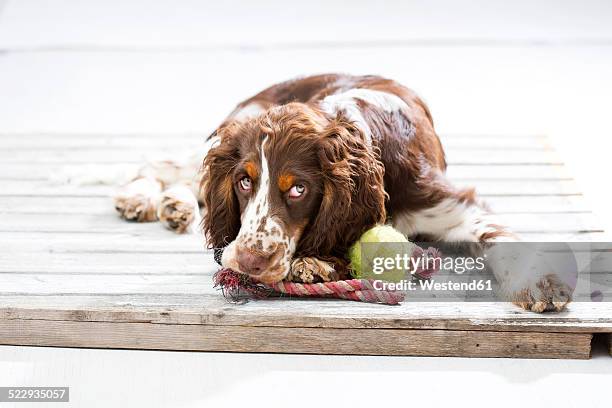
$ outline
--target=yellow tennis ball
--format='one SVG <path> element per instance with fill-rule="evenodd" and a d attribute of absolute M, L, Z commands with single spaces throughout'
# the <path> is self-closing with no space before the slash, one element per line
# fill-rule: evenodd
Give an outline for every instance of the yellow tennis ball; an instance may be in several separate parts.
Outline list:
<path fill-rule="evenodd" d="M 373 245 L 368 245 L 368 252 L 371 257 L 381 257 L 386 258 L 391 257 L 395 257 L 400 246 L 404 249 L 409 248 L 406 244 L 410 243 L 403 234 L 392 227 L 388 225 L 380 225 L 372 228 L 363 233 L 361 237 L 349 248 L 348 255 L 352 271 L 352 275 L 356 278 L 362 278 L 364 273 L 362 261 L 362 244 L 375 244 Z M 385 271 L 381 278 L 390 281 L 397 281 L 403 279 L 405 272 L 403 269 L 393 269 Z M 392 245 L 396 243 L 400 245 Z"/>

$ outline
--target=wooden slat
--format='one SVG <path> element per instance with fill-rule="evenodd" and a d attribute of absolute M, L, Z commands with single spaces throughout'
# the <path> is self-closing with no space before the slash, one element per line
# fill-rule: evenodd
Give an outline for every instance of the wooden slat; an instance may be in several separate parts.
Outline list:
<path fill-rule="evenodd" d="M 65 196 L 3 196 L 0 202 L 0 213 L 25 215 L 30 214 L 69 214 L 92 215 L 111 215 L 115 214 L 112 201 L 109 197 L 85 196 L 81 197 Z M 559 213 L 567 214 L 580 213 L 590 213 L 588 205 L 582 196 L 543 195 L 539 196 L 489 196 L 483 195 L 485 201 L 496 214 L 517 213 L 528 213 L 535 214 L 544 213 L 548 214 Z"/>
<path fill-rule="evenodd" d="M 609 303 L 576 302 L 569 305 L 569 312 L 559 314 L 540 314 L 524 311 L 511 304 L 500 302 L 407 302 L 397 306 L 389 306 L 337 300 L 307 299 L 278 299 L 258 300 L 239 305 L 227 303 L 220 294 L 153 293 L 111 294 L 42 294 L 38 296 L 6 293 L 1 295 L 0 319 L 119 322 L 144 322 L 168 324 L 207 324 L 224 326 L 291 327 L 432 329 L 499 331 L 525 331 L 571 333 L 604 333 L 612 331 L 612 317 Z"/>
<path fill-rule="evenodd" d="M 173 268 L 166 269 L 167 272 L 185 272 L 191 275 L 181 275 L 166 273 L 151 275 L 147 274 L 150 270 L 164 272 L 163 266 L 153 266 L 146 268 L 143 261 L 142 273 L 124 273 L 130 270 L 130 265 L 122 268 L 115 264 L 106 265 L 108 270 L 121 272 L 120 274 L 106 273 L 92 275 L 79 273 L 88 269 L 81 265 L 68 264 L 64 268 L 60 265 L 53 265 L 48 267 L 45 274 L 18 274 L 4 273 L 0 274 L 0 289 L 3 294 L 28 294 L 45 295 L 60 294 L 104 294 L 115 295 L 127 293 L 134 294 L 175 294 L 179 293 L 190 294 L 211 294 L 215 293 L 210 273 L 204 275 L 202 271 L 212 272 L 213 264 L 199 263 L 190 267 L 182 263 Z M 63 273 L 54 274 L 58 270 Z"/>
<path fill-rule="evenodd" d="M 93 164 L 116 163 L 141 163 L 147 160 L 160 160 L 189 156 L 193 151 L 187 148 L 172 145 L 162 149 L 143 149 L 136 151 L 122 149 L 101 151 L 94 149 L 89 149 L 80 151 L 60 150 L 0 150 L 0 161 L 7 163 L 16 163 L 35 164 L 39 163 L 62 164 Z M 447 150 L 447 160 L 450 165 L 459 164 L 487 164 L 494 165 L 514 163 L 526 165 L 561 164 L 561 160 L 549 150 L 505 150 L 503 155 L 499 155 L 499 148 L 485 149 Z"/>
<path fill-rule="evenodd" d="M 470 164 L 472 165 L 452 164 L 447 168 L 447 173 L 452 180 L 466 181 L 479 180 L 498 180 L 502 179 L 519 180 L 544 180 L 551 181 L 572 179 L 564 165 L 556 164 L 532 165 L 527 166 L 510 164 L 493 166 Z M 75 166 L 68 166 L 58 163 L 54 164 L 46 163 L 14 163 L 8 164 L 0 162 L 0 180 L 39 180 L 44 181 L 66 173 L 67 169 Z M 131 163 L 136 169 L 140 163 Z M 110 164 L 102 167 L 114 166 Z"/>
<path fill-rule="evenodd" d="M 114 234 L 98 234 L 94 232 L 81 232 L 75 233 L 63 232 L 0 232 L 0 239 L 4 253 L 23 258 L 24 254 L 53 253 L 78 253 L 82 254 L 101 253 L 110 253 L 165 254 L 169 253 L 180 254 L 200 254 L 205 251 L 204 238 L 200 235 L 177 235 L 159 227 L 159 224 L 140 224 L 138 233 L 131 234 L 118 232 Z M 543 233 L 521 233 L 522 239 L 527 242 L 603 242 L 609 240 L 609 236 L 605 233 Z"/>
<path fill-rule="evenodd" d="M 114 253 L 98 253 L 94 252 L 85 254 L 81 252 L 65 253 L 37 253 L 36 257 L 27 257 L 27 253 L 21 252 L 13 253 L 9 256 L 4 254 L 0 255 L 0 291 L 8 289 L 7 275 L 1 273 L 29 272 L 47 274 L 90 274 L 94 273 L 123 275 L 130 274 L 143 275 L 154 274 L 165 276 L 172 274 L 187 274 L 194 275 L 211 274 L 218 268 L 213 260 L 212 253 L 203 251 L 199 253 L 184 253 L 180 252 L 156 253 L 151 252 L 143 253 L 136 252 Z M 79 278 L 63 277 L 76 285 Z M 16 257 L 21 258 L 19 263 L 14 262 Z M 60 277 L 48 279 L 59 281 Z M 87 258 L 86 264 L 82 261 Z M 206 280 L 210 282 L 210 276 Z"/>
<path fill-rule="evenodd" d="M 39 295 L 70 294 L 93 295 L 97 294 L 120 295 L 125 293 L 136 294 L 214 294 L 212 275 L 218 268 L 209 257 L 196 258 L 194 263 L 186 262 L 182 257 L 168 254 L 160 265 L 150 264 L 146 267 L 127 263 L 137 257 L 124 254 L 117 254 L 117 263 L 103 262 L 95 266 L 75 265 L 71 258 L 64 255 L 59 258 L 68 258 L 65 267 L 60 264 L 50 264 L 42 273 L 38 270 L 40 264 L 27 263 L 22 267 L 12 267 L 0 266 L 0 293 L 7 294 Z M 612 270 L 604 273 L 596 273 L 580 275 L 574 296 L 579 301 L 591 301 L 590 296 L 593 291 L 599 291 L 604 301 L 612 301 Z M 439 300 L 447 301 L 461 298 L 464 293 L 438 291 L 436 295 Z M 414 293 L 414 300 L 422 300 L 425 292 Z M 100 258 L 100 254 L 87 255 L 94 259 Z M 484 294 L 479 300 L 487 300 Z M 120 265 L 125 259 L 127 265 Z M 177 264 L 172 264 L 173 259 Z"/>
<path fill-rule="evenodd" d="M 55 246 L 52 251 L 44 251 L 40 248 L 32 249 L 27 246 L 21 246 L 13 244 L 5 248 L 6 253 L 0 254 L 0 273 L 37 273 L 42 274 L 49 273 L 60 274 L 64 273 L 89 274 L 97 273 L 132 274 L 156 274 L 160 275 L 175 274 L 189 274 L 193 275 L 210 274 L 216 270 L 216 265 L 213 261 L 212 251 L 204 249 L 203 245 L 198 249 L 195 244 L 193 249 L 185 250 L 177 246 L 169 250 L 159 252 L 152 248 L 148 249 L 111 247 L 107 250 L 98 250 L 86 245 L 74 247 L 63 246 L 59 248 Z M 601 254 L 596 252 L 581 254 L 577 252 L 575 256 L 579 264 L 579 270 L 590 273 L 609 274 L 604 283 L 612 288 L 612 250 Z M 27 256 L 35 253 L 37 256 Z M 87 262 L 82 262 L 85 257 Z"/>
<path fill-rule="evenodd" d="M 11 214 L 0 214 L 0 232 L 25 231 L 37 232 L 42 231 L 116 233 L 143 233 L 142 224 L 122 221 L 116 214 L 101 215 L 57 214 L 53 217 L 43 214 L 29 214 L 25 216 L 16 217 Z M 591 214 L 574 214 L 570 217 L 564 214 L 505 214 L 496 216 L 499 221 L 517 233 L 528 232 L 559 232 L 602 231 L 601 227 Z M 163 229 L 162 224 L 154 223 L 149 227 Z"/>
<path fill-rule="evenodd" d="M 70 152 L 97 151 L 102 152 L 106 150 L 125 149 L 131 150 L 135 154 L 144 151 L 162 150 L 172 146 L 180 146 L 187 149 L 196 149 L 202 145 L 208 135 L 204 132 L 200 134 L 136 134 L 84 135 L 80 134 L 72 135 L 59 134 L 55 135 L 40 135 L 36 134 L 14 135 L 0 135 L 2 146 L 5 151 L 10 152 L 32 151 L 41 152 L 61 151 Z M 509 136 L 489 135 L 474 136 L 468 135 L 442 135 L 441 140 L 446 150 L 490 150 L 494 148 L 513 150 L 523 150 L 538 151 L 551 149 L 544 136 L 536 136 L 529 138 Z"/>
<path fill-rule="evenodd" d="M 590 357 L 591 334 L 566 333 L 500 332 L 438 330 L 359 329 L 291 328 L 228 327 L 189 325 L 173 325 L 142 323 L 117 323 L 67 322 L 31 320 L 2 320 L 0 324 L 0 344 L 16 345 L 77 347 L 138 349 L 283 353 L 374 355 L 445 356 L 543 358 L 563 358 L 586 359 Z"/>
<path fill-rule="evenodd" d="M 526 242 L 600 242 L 610 240 L 610 235 L 606 232 L 591 232 L 582 231 L 578 232 L 540 232 L 538 233 L 526 232 L 519 233 L 520 239 Z"/>
<path fill-rule="evenodd" d="M 534 180 L 544 180 L 548 181 L 567 180 L 572 178 L 566 167 L 562 165 L 546 164 L 548 165 L 532 165 L 528 166 L 520 165 L 503 165 L 489 166 L 465 165 L 455 164 L 448 166 L 446 173 L 451 180 L 461 181 L 498 180 L 513 180 L 517 181 Z"/>
<path fill-rule="evenodd" d="M 457 182 L 457 186 L 468 187 L 475 187 L 480 195 L 484 197 L 493 196 L 528 196 L 533 195 L 537 196 L 552 195 L 581 195 L 580 190 L 573 181 L 565 180 L 556 181 L 544 180 L 525 180 L 521 181 L 513 180 L 475 180 L 471 182 Z M 28 180 L 22 181 L 6 180 L 2 182 L 3 188 L 0 192 L 0 196 L 49 196 L 88 197 L 108 197 L 116 190 L 116 186 L 102 185 L 94 185 L 76 186 L 50 182 L 46 180 Z"/>
<path fill-rule="evenodd" d="M 119 232 L 115 234 L 98 234 L 94 232 L 65 233 L 51 232 L 0 232 L 0 241 L 3 249 L 7 254 L 48 252 L 57 253 L 142 253 L 188 253 L 201 254 L 205 247 L 204 239 L 201 235 L 193 234 L 176 234 L 161 228 L 159 224 L 140 224 L 140 232 L 133 234 Z"/>

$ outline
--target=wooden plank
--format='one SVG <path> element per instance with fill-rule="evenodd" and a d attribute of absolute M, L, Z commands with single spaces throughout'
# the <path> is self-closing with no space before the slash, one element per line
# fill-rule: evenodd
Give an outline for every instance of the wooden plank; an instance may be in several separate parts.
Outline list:
<path fill-rule="evenodd" d="M 519 234 L 520 239 L 526 242 L 601 242 L 610 240 L 610 234 L 607 232 L 593 232 L 582 231 L 578 232 L 523 232 Z"/>
<path fill-rule="evenodd" d="M 549 181 L 568 180 L 572 178 L 570 173 L 564 165 L 533 165 L 527 166 L 507 164 L 509 165 L 486 166 L 466 165 L 453 164 L 449 166 L 446 173 L 451 180 L 457 181 L 502 180 L 518 180 L 522 181 L 529 180 L 545 180 Z"/>
<path fill-rule="evenodd" d="M 580 190 L 573 181 L 567 180 L 554 181 L 546 180 L 525 180 L 521 181 L 513 180 L 475 180 L 469 183 L 457 182 L 459 186 L 476 188 L 478 193 L 484 197 L 493 196 L 514 196 L 581 195 Z M 43 196 L 94 197 L 107 197 L 112 195 L 117 186 L 101 185 L 90 185 L 80 186 L 52 183 L 46 180 L 3 180 L 1 196 Z"/>
<path fill-rule="evenodd" d="M 63 253 L 37 253 L 36 257 L 27 257 L 28 252 L 14 252 L 10 254 L 0 254 L 0 291 L 8 290 L 7 273 L 22 273 L 26 272 L 48 274 L 109 274 L 113 273 L 118 275 L 135 274 L 145 275 L 154 274 L 165 276 L 172 274 L 184 274 L 199 276 L 203 274 L 212 274 L 217 268 L 211 251 L 205 251 L 203 247 L 200 253 L 169 252 L 165 253 L 143 252 L 113 252 L 105 253 L 95 252 L 85 253 L 81 252 Z M 73 283 L 79 282 L 77 277 L 63 276 Z M 60 277 L 56 277 L 52 280 L 59 281 Z M 94 287 L 92 282 L 92 291 Z"/>
<path fill-rule="evenodd" d="M 64 150 L 6 150 L 0 150 L 0 161 L 7 163 L 20 163 L 35 164 L 39 163 L 62 164 L 95 164 L 118 163 L 141 163 L 147 160 L 162 160 L 180 157 L 187 157 L 194 152 L 187 148 L 171 145 L 162 150 L 158 149 L 142 149 L 137 151 L 121 149 L 100 151 L 95 149 L 78 151 Z M 492 148 L 479 150 L 468 149 L 464 150 L 447 150 L 447 160 L 449 165 L 462 164 L 487 164 L 491 165 L 510 164 L 536 165 L 547 164 L 562 164 L 561 160 L 551 151 L 543 150 L 504 150 L 502 155 L 500 149 Z"/>
<path fill-rule="evenodd" d="M 66 322 L 41 320 L 1 320 L 0 325 L 0 343 L 7 345 L 54 346 L 63 347 L 120 348 L 133 349 L 283 353 L 328 354 L 436 356 L 548 358 L 563 358 L 586 359 L 590 357 L 591 334 L 563 333 L 461 331 L 443 330 L 353 329 L 258 327 L 195 325 L 176 325 L 141 323 Z"/>
<path fill-rule="evenodd" d="M 81 274 L 82 265 L 50 266 L 44 274 L 22 274 L 4 273 L 0 274 L 0 292 L 7 294 L 30 294 L 41 295 L 64 294 L 102 294 L 115 295 L 128 293 L 133 294 L 211 294 L 215 293 L 211 275 L 217 268 L 209 260 L 208 264 L 203 262 L 191 267 L 183 263 L 174 268 L 166 268 L 154 266 L 146 267 L 143 262 L 141 274 L 136 271 L 125 273 L 120 264 L 106 265 L 109 270 L 99 274 Z M 187 273 L 182 275 L 176 274 L 179 272 Z M 150 275 L 148 271 L 157 272 Z"/>
<path fill-rule="evenodd" d="M 464 181 L 479 180 L 497 180 L 501 179 L 520 180 L 567 180 L 572 178 L 564 165 L 556 164 L 532 165 L 528 166 L 507 164 L 493 166 L 470 164 L 472 165 L 453 164 L 448 167 L 447 173 L 452 180 Z M 57 178 L 57 174 L 63 174 L 66 170 L 66 166 L 59 163 L 12 163 L 8 164 L 0 162 L 0 180 L 48 180 L 52 178 Z M 132 163 L 136 168 L 139 163 Z M 101 165 L 104 167 L 113 165 Z"/>
<path fill-rule="evenodd" d="M 65 246 L 59 250 L 54 250 L 50 252 L 39 249 L 33 251 L 26 247 L 14 245 L 5 249 L 6 253 L 0 254 L 0 273 L 71 274 L 99 274 L 112 273 L 120 275 L 127 274 L 156 274 L 160 275 L 177 274 L 199 275 L 206 274 L 211 274 L 218 268 L 213 260 L 212 250 L 207 250 L 202 243 L 199 249 L 185 251 L 178 247 L 171 251 L 156 251 L 152 249 L 141 250 L 128 247 L 122 251 L 118 248 L 112 248 L 106 251 L 96 250 L 86 246 L 75 248 Z M 612 252 L 600 253 L 594 252 L 590 254 L 577 254 L 578 268 L 586 273 L 606 274 L 609 276 L 597 278 L 594 282 L 612 288 Z M 35 253 L 36 257 L 27 256 Z"/>
<path fill-rule="evenodd" d="M 115 234 L 98 234 L 94 232 L 65 233 L 59 232 L 28 232 L 20 231 L 0 233 L 0 241 L 3 249 L 7 254 L 48 252 L 55 253 L 128 253 L 132 252 L 141 254 L 152 253 L 187 253 L 200 254 L 205 251 L 205 245 L 204 238 L 197 234 L 175 234 L 165 229 L 161 228 L 159 224 L 139 224 L 141 230 L 137 233 L 132 234 L 123 232 L 119 232 Z"/>
<path fill-rule="evenodd" d="M 207 324 L 225 326 L 350 328 L 470 330 L 481 331 L 520 331 L 582 333 L 612 333 L 612 305 L 608 302 L 575 302 L 570 304 L 567 312 L 539 314 L 525 311 L 511 304 L 503 302 L 406 302 L 397 306 L 391 306 L 327 299 L 272 299 L 251 301 L 245 304 L 231 304 L 226 302 L 219 293 L 179 293 L 83 294 L 0 294 L 0 319 L 112 322 L 141 322 L 169 324 Z"/>
<path fill-rule="evenodd" d="M 201 254 L 206 251 L 203 237 L 199 235 L 178 235 L 161 228 L 156 224 L 140 224 L 141 231 L 132 234 L 119 232 L 114 234 L 98 234 L 94 232 L 79 232 L 75 233 L 65 232 L 0 232 L 0 241 L 6 254 L 23 257 L 25 253 L 31 254 L 48 253 L 72 253 L 76 254 L 111 253 L 164 254 L 168 253 L 183 254 Z M 609 235 L 604 232 L 600 233 L 528 233 L 523 232 L 520 237 L 527 242 L 603 242 L 609 240 Z"/>
<path fill-rule="evenodd" d="M 201 147 L 208 135 L 204 132 L 197 134 L 186 133 L 148 134 L 104 134 L 84 135 L 80 134 L 68 135 L 64 134 L 46 135 L 33 134 L 17 135 L 0 135 L 0 145 L 4 151 L 10 152 L 33 151 L 38 152 L 65 151 L 76 152 L 91 151 L 89 152 L 123 149 L 130 150 L 137 154 L 142 151 L 163 150 L 171 146 L 179 146 L 186 149 L 196 149 Z M 459 135 L 442 135 L 441 140 L 446 150 L 490 150 L 495 148 L 507 150 L 528 150 L 533 151 L 552 150 L 545 136 L 536 136 L 529 138 L 504 135 L 485 135 L 481 136 Z"/>
<path fill-rule="evenodd" d="M 16 217 L 11 214 L 0 213 L 0 232 L 26 231 L 39 232 L 43 231 L 58 232 L 95 232 L 104 234 L 109 233 L 143 233 L 142 224 L 124 221 L 114 214 L 102 215 L 58 214 L 52 217 L 44 214 L 32 214 Z M 499 221 L 517 233 L 530 232 L 559 232 L 563 233 L 572 232 L 592 232 L 603 231 L 600 225 L 592 214 L 574 214 L 570 217 L 564 214 L 528 214 L 511 213 L 501 214 L 496 217 Z M 152 223 L 147 226 L 164 230 L 162 225 L 158 223 Z"/>
<path fill-rule="evenodd" d="M 198 258 L 195 264 L 187 263 L 177 256 L 167 255 L 168 261 L 176 260 L 176 265 L 160 265 L 148 264 L 139 268 L 139 265 L 121 265 L 122 260 L 131 258 L 123 254 L 117 254 L 118 262 L 101 264 L 92 267 L 81 264 L 68 263 L 65 267 L 53 264 L 40 273 L 40 263 L 27 264 L 22 267 L 2 267 L 0 274 L 0 293 L 29 295 L 78 294 L 84 295 L 93 294 L 120 295 L 125 293 L 134 294 L 215 294 L 212 281 L 212 275 L 219 267 L 206 257 Z M 598 291 L 605 301 L 612 301 L 612 271 L 608 270 L 604 272 L 580 275 L 574 298 L 580 301 L 591 301 L 590 294 L 594 291 Z M 436 293 L 438 301 L 460 299 L 463 293 L 447 292 Z M 432 301 L 436 299 L 430 296 L 424 300 L 418 297 L 426 293 L 414 293 L 413 301 Z M 483 279 L 490 275 L 481 275 Z M 487 300 L 483 295 L 481 300 Z"/>
<path fill-rule="evenodd" d="M 69 214 L 92 215 L 111 215 L 115 214 L 112 202 L 108 197 L 85 196 L 81 197 L 65 196 L 4 196 L 0 201 L 0 213 L 13 214 Z M 566 214 L 583 213 L 590 213 L 588 204 L 582 196 L 545 195 L 537 196 L 494 196 L 484 196 L 486 202 L 496 214 L 515 213 L 547 214 L 560 213 Z"/>
<path fill-rule="evenodd" d="M 23 215 L 30 214 L 70 214 L 93 215 L 109 215 L 115 212 L 112 201 L 109 197 L 64 197 L 60 196 L 32 197 L 23 197 L 5 196 L 0 201 L 0 213 L 15 214 L 19 214 Z"/>

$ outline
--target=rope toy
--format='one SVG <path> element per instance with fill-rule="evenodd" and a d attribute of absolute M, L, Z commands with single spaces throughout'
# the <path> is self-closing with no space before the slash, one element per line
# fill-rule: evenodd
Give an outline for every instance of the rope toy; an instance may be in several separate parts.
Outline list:
<path fill-rule="evenodd" d="M 404 300 L 405 292 L 398 290 L 383 290 L 375 288 L 375 279 L 362 278 L 361 243 L 378 244 L 375 248 L 377 256 L 385 257 L 395 253 L 384 243 L 404 243 L 411 244 L 411 258 L 435 258 L 440 256 L 439 250 L 431 247 L 425 250 L 415 244 L 411 243 L 400 233 L 391 226 L 378 225 L 366 231 L 353 245 L 347 254 L 352 268 L 351 272 L 353 279 L 318 283 L 301 283 L 281 281 L 272 285 L 267 285 L 254 281 L 247 275 L 225 268 L 218 271 L 213 278 L 215 288 L 221 289 L 224 296 L 227 300 L 236 303 L 245 303 L 249 297 L 258 299 L 283 296 L 335 298 L 390 305 L 396 305 Z M 413 279 L 429 279 L 437 270 L 435 266 L 428 263 L 422 263 L 411 273 Z M 215 261 L 221 265 L 222 248 L 216 248 L 215 253 Z M 404 277 L 405 271 L 397 269 L 392 279 Z"/>
<path fill-rule="evenodd" d="M 223 268 L 213 275 L 214 287 L 220 289 L 227 300 L 236 303 L 245 303 L 249 297 L 257 299 L 263 299 L 269 297 L 291 296 L 302 297 L 337 298 L 364 302 L 396 305 L 403 301 L 405 296 L 404 292 L 397 290 L 379 290 L 374 287 L 375 279 L 355 279 L 318 283 L 279 282 L 272 285 L 266 285 L 254 281 L 247 275 L 236 272 L 228 268 Z M 430 279 L 437 269 L 433 268 L 421 267 L 414 272 L 412 276 L 418 279 Z M 427 256 L 436 257 L 440 255 L 439 251 L 434 248 L 423 249 L 416 246 L 412 256 Z"/>
<path fill-rule="evenodd" d="M 258 299 L 275 296 L 317 297 L 326 298 L 336 298 L 373 303 L 378 303 L 390 305 L 398 305 L 404 298 L 404 293 L 400 291 L 380 290 L 374 289 L 374 279 L 355 279 L 318 283 L 311 283 L 279 282 L 269 286 L 255 282 L 245 275 L 224 267 L 216 273 L 213 278 L 215 288 L 220 288 L 225 298 L 238 303 L 246 300 L 242 292 L 251 297 Z"/>

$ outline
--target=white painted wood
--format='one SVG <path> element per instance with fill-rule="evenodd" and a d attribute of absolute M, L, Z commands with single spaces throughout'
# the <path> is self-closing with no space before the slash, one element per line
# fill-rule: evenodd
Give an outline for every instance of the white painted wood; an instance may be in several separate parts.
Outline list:
<path fill-rule="evenodd" d="M 472 165 L 452 164 L 447 168 L 447 173 L 451 179 L 462 181 L 484 180 L 488 179 L 495 180 L 505 179 L 516 180 L 544 180 L 548 181 L 561 179 L 563 180 L 572 179 L 566 167 L 559 165 L 498 165 L 494 166 L 471 164 Z M 58 174 L 63 174 L 74 166 L 65 166 L 59 163 L 12 163 L 8 164 L 0 163 L 0 180 L 37 180 L 42 181 L 54 177 Z M 133 166 L 138 166 L 138 163 L 133 163 Z"/>
<path fill-rule="evenodd" d="M 20 345 L 77 347 L 87 344 L 94 348 L 123 348 L 134 349 L 279 353 L 379 355 L 489 357 L 586 359 L 590 358 L 591 333 L 563 333 L 460 331 L 451 330 L 339 329 L 288 327 L 264 327 L 176 325 L 141 323 L 68 322 L 43 320 L 0 320 L 0 344 Z"/>
<path fill-rule="evenodd" d="M 83 274 L 118 275 L 120 282 L 122 275 L 195 275 L 199 276 L 196 280 L 204 280 L 210 283 L 211 275 L 219 268 L 213 259 L 212 253 L 202 248 L 200 253 L 183 252 L 179 249 L 174 252 L 158 253 L 150 252 L 119 252 L 101 253 L 97 252 L 49 253 L 37 253 L 36 257 L 29 256 L 29 252 L 14 252 L 9 255 L 5 254 L 0 255 L 0 274 L 24 273 L 41 274 Z M 70 276 L 64 276 L 65 279 L 72 280 Z M 2 284 L 0 288 L 7 289 Z M 207 279 L 201 276 L 208 275 Z M 2 277 L 0 282 L 5 283 Z M 59 281 L 64 280 L 57 277 Z"/>
<path fill-rule="evenodd" d="M 185 270 L 191 275 L 164 274 L 147 275 L 144 267 L 142 274 L 127 273 L 119 275 L 109 273 L 97 274 L 36 274 L 0 274 L 0 286 L 4 294 L 42 295 L 63 294 L 107 294 L 111 295 L 136 293 L 145 294 L 212 294 L 219 295 L 213 288 L 211 274 L 197 274 L 197 265 Z M 68 264 L 65 269 L 68 273 L 74 269 Z M 206 269 L 206 265 L 199 265 L 200 269 Z M 147 257 L 143 256 L 143 265 Z M 24 297 L 23 302 L 28 301 Z"/>
<path fill-rule="evenodd" d="M 0 239 L 7 254 L 20 252 L 33 253 L 45 252 L 62 253 L 126 253 L 134 252 L 142 254 L 151 253 L 186 253 L 201 254 L 204 250 L 205 246 L 203 237 L 199 235 L 177 235 L 161 228 L 157 224 L 141 225 L 138 233 L 131 233 L 123 231 L 115 234 L 100 234 L 93 232 L 65 233 L 61 232 L 0 232 Z"/>
<path fill-rule="evenodd" d="M 518 309 L 512 304 L 501 302 L 409 302 L 393 307 L 366 303 L 316 299 L 302 300 L 273 299 L 254 301 L 239 305 L 228 303 L 218 294 L 202 294 L 195 292 L 187 293 L 155 294 L 140 293 L 113 296 L 101 294 L 97 295 L 56 295 L 28 297 L 29 307 L 23 307 L 23 295 L 1 295 L 0 300 L 8 307 L 0 310 L 1 317 L 28 319 L 43 319 L 73 321 L 131 322 L 135 321 L 168 324 L 199 324 L 285 327 L 296 323 L 301 327 L 356 328 L 452 329 L 489 330 L 514 330 L 572 332 L 605 332 L 610 330 L 612 323 L 609 303 L 577 302 L 571 305 L 570 312 L 563 315 L 547 314 L 536 314 Z"/>
<path fill-rule="evenodd" d="M 111 163 L 140 163 L 150 160 L 161 160 L 179 157 L 189 157 L 193 151 L 174 144 L 163 149 L 150 149 L 144 148 L 137 151 L 120 149 L 112 150 L 104 149 L 62 150 L 38 150 L 34 149 L 24 150 L 14 150 L 10 149 L 0 151 L 0 159 L 5 163 L 22 163 L 35 164 L 39 163 L 84 164 Z M 461 164 L 519 164 L 524 165 L 561 164 L 560 159 L 552 151 L 544 150 L 519 150 L 505 149 L 503 155 L 495 154 L 500 152 L 495 148 L 484 149 L 469 150 L 450 149 L 446 151 L 448 165 Z"/>
<path fill-rule="evenodd" d="M 4 150 L 8 151 L 29 150 L 99 150 L 123 148 L 141 151 L 153 148 L 164 148 L 170 146 L 179 145 L 191 148 L 200 146 L 208 135 L 201 133 L 152 133 L 142 134 L 49 134 L 30 133 L 22 134 L 0 134 Z M 548 141 L 543 135 L 510 135 L 502 134 L 480 135 L 458 134 L 442 134 L 440 137 L 446 149 L 473 150 L 500 148 L 523 150 L 549 150 Z"/>
<path fill-rule="evenodd" d="M 118 268 L 116 264 L 101 265 L 99 268 L 75 267 L 74 263 L 66 262 L 66 266 L 62 269 L 57 265 L 51 264 L 44 273 L 17 270 L 8 272 L 0 270 L 0 279 L 1 295 L 21 295 L 24 305 L 29 304 L 29 296 L 56 295 L 105 295 L 110 296 L 138 294 L 150 295 L 149 294 L 201 295 L 222 296 L 213 287 L 212 276 L 219 267 L 213 267 L 211 261 L 188 265 L 180 261 L 179 257 L 175 257 L 176 265 L 166 268 L 162 265 L 141 268 L 139 273 L 135 265 L 126 264 L 126 268 Z M 577 302 L 591 302 L 590 295 L 593 291 L 599 291 L 609 311 L 612 307 L 609 303 L 612 296 L 612 273 L 608 271 L 604 273 L 592 273 L 581 276 L 576 287 L 575 298 Z M 420 303 L 424 305 L 431 303 L 443 303 L 464 298 L 464 293 L 439 291 L 436 298 L 431 298 L 429 293 L 408 293 L 406 303 Z M 284 299 L 281 308 L 292 308 L 291 301 Z M 118 260 L 130 260 L 129 256 L 117 256 Z M 488 300 L 483 296 L 475 296 L 471 299 Z M 300 325 L 299 318 L 296 314 L 294 325 Z M 609 326 L 612 330 L 612 319 Z M 147 255 L 141 258 L 148 259 Z M 69 258 L 65 256 L 57 258 Z"/>
<path fill-rule="evenodd" d="M 495 196 L 581 196 L 579 188 L 571 180 L 527 180 L 523 181 L 503 179 L 499 180 L 478 180 L 474 179 L 467 181 L 458 180 L 456 184 L 461 187 L 476 187 L 479 194 L 484 197 Z M 118 186 L 100 185 L 90 185 L 78 186 L 62 184 L 45 180 L 2 180 L 3 188 L 0 192 L 0 196 L 26 196 L 39 197 L 46 196 L 87 197 L 109 197 L 115 191 Z M 486 175 L 486 167 L 482 166 L 482 172 Z"/>
<path fill-rule="evenodd" d="M 13 215 L 0 213 L 0 232 L 23 231 L 94 232 L 103 234 L 114 233 L 142 233 L 143 229 L 141 224 L 135 223 L 128 223 L 113 214 L 103 215 L 57 214 L 51 217 L 45 214 L 30 214 L 16 217 Z M 500 214 L 497 218 L 503 223 L 516 232 L 566 232 L 597 231 L 601 230 L 595 218 L 590 214 L 526 214 Z M 154 223 L 151 228 L 163 228 L 159 223 Z"/>
<path fill-rule="evenodd" d="M 28 196 L 2 196 L 0 203 L 0 213 L 14 214 L 63 214 L 98 215 L 116 215 L 110 197 L 88 196 L 60 196 L 48 195 L 38 196 L 34 195 Z M 584 198 L 577 195 L 531 195 L 527 196 L 513 195 L 492 195 L 482 194 L 486 202 L 496 214 L 515 213 L 545 213 L 549 214 L 558 213 L 570 214 L 575 213 L 589 213 L 589 207 Z M 477 189 L 479 195 L 484 191 Z"/>

